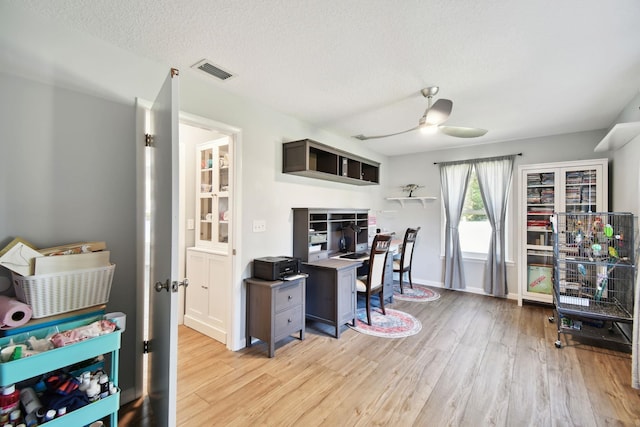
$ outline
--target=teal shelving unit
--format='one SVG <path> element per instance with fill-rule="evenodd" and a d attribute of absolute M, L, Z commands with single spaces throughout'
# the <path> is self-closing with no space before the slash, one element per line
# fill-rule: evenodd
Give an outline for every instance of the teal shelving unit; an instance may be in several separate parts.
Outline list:
<path fill-rule="evenodd" d="M 105 354 L 110 354 L 111 363 L 109 375 L 114 385 L 118 386 L 119 350 L 121 343 L 121 331 L 117 329 L 112 333 L 41 353 L 21 359 L 0 364 L 0 387 L 16 383 Z M 109 415 L 111 426 L 117 426 L 117 414 L 120 404 L 120 391 L 118 393 L 92 403 L 46 423 L 49 427 L 77 425 L 87 425 Z M 84 320 L 60 324 L 56 329 L 63 331 L 88 324 L 98 319 Z M 51 332 L 51 327 L 28 332 L 37 338 L 42 338 Z M 16 339 L 16 335 L 0 339 L 0 346 L 9 345 L 11 338 Z"/>

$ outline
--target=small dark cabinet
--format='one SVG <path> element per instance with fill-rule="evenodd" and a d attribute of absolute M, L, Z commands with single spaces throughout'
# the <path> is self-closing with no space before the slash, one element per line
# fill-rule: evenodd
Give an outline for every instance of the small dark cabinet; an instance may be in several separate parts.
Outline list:
<path fill-rule="evenodd" d="M 289 142 L 283 144 L 283 173 L 295 174 L 314 178 L 360 185 L 374 185 L 379 184 L 379 163 L 343 151 L 309 139 Z"/>
<path fill-rule="evenodd" d="M 252 345 L 251 338 L 255 337 L 267 343 L 268 347 L 268 356 L 272 358 L 275 354 L 275 343 L 294 333 L 299 332 L 300 340 L 304 340 L 305 326 L 305 278 L 300 278 L 289 281 L 268 281 L 255 278 L 245 279 L 247 286 L 247 295 L 246 344 L 248 348 Z"/>

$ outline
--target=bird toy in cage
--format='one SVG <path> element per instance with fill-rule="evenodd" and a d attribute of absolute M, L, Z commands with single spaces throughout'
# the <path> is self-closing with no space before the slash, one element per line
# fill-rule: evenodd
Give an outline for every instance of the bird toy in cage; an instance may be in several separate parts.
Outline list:
<path fill-rule="evenodd" d="M 618 257 L 617 252 L 613 247 L 609 246 L 609 252 L 610 256 L 616 260 L 608 269 L 606 265 L 598 265 L 598 269 L 596 283 L 596 289 L 595 300 L 599 301 L 603 298 L 607 298 L 606 288 L 607 288 L 609 277 L 610 274 L 621 261 L 623 261 L 623 258 Z"/>

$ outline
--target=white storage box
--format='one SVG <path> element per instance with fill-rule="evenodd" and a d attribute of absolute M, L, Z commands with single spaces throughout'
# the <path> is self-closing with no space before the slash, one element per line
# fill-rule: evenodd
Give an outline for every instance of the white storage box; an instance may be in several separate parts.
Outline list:
<path fill-rule="evenodd" d="M 13 283 L 16 295 L 19 300 L 31 306 L 33 313 L 33 318 L 45 317 L 76 310 L 108 302 L 114 272 L 115 263 L 105 267 L 56 273 L 27 276 L 13 275 Z"/>

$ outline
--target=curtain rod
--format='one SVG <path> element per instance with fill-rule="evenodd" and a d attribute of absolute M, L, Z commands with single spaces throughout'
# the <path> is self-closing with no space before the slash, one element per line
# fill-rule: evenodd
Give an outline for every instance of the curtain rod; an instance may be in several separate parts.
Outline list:
<path fill-rule="evenodd" d="M 482 158 L 472 159 L 454 161 L 444 162 L 435 162 L 433 163 L 434 165 L 451 163 L 456 163 L 473 162 L 481 160 L 490 160 L 502 158 L 512 156 L 521 156 L 524 154 L 520 152 L 520 153 L 513 154 L 509 155 L 503 155 L 499 156 Z"/>

